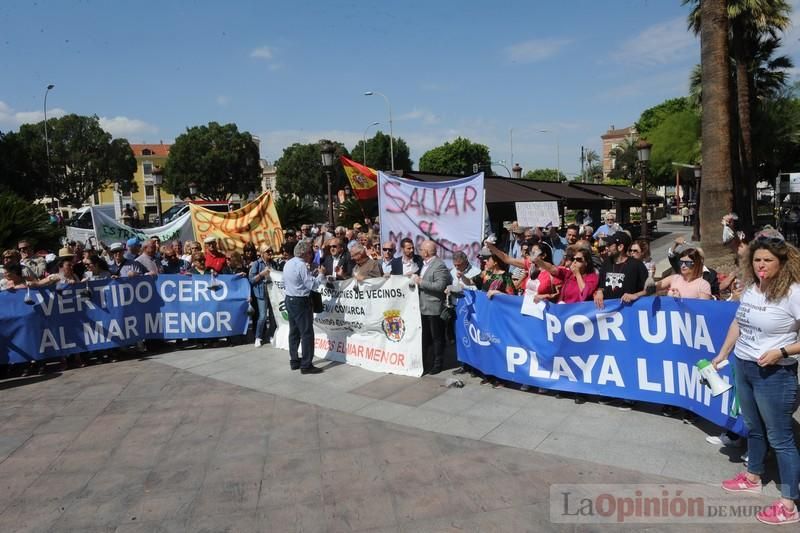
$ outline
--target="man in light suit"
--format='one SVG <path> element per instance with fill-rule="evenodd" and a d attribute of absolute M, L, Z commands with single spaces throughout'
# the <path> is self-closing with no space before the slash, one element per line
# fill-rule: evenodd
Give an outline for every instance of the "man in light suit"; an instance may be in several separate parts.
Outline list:
<path fill-rule="evenodd" d="M 445 303 L 445 290 L 452 282 L 452 277 L 445 263 L 436 256 L 437 247 L 434 241 L 426 240 L 420 247 L 420 254 L 423 260 L 423 265 L 421 271 L 412 277 L 413 283 L 418 287 L 422 325 L 422 336 L 423 366 L 427 369 L 429 374 L 437 374 L 441 372 L 443 364 L 445 334 L 444 330 L 445 326 L 441 316 Z"/>

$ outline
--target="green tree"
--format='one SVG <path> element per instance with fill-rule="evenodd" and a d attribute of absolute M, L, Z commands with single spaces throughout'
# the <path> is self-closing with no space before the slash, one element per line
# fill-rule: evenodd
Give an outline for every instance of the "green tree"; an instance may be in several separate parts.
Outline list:
<path fill-rule="evenodd" d="M 556 169 L 546 168 L 541 169 L 528 170 L 523 176 L 523 179 L 542 181 L 561 182 L 566 181 L 566 176 Z"/>
<path fill-rule="evenodd" d="M 15 247 L 18 241 L 23 238 L 32 241 L 34 245 L 46 248 L 56 249 L 61 230 L 52 224 L 46 209 L 43 205 L 32 204 L 29 200 L 21 198 L 13 194 L 3 193 L 0 196 L 0 211 L 3 215 L 0 219 L 0 248 L 5 249 Z"/>
<path fill-rule="evenodd" d="M 212 121 L 206 126 L 198 126 L 187 128 L 186 133 L 179 135 L 171 147 L 164 171 L 164 189 L 169 193 L 183 198 L 190 194 L 190 184 L 195 184 L 199 197 L 208 200 L 228 200 L 232 195 L 237 194 L 243 197 L 252 192 L 260 190 L 261 178 L 260 157 L 258 147 L 248 132 L 240 132 L 235 124 L 222 125 Z"/>
<path fill-rule="evenodd" d="M 275 205 L 279 220 L 283 229 L 298 229 L 304 224 L 309 224 L 318 222 L 324 219 L 326 215 L 325 209 L 316 207 L 311 203 L 295 197 L 289 196 L 283 196 L 275 199 Z"/>
<path fill-rule="evenodd" d="M 419 166 L 421 172 L 468 175 L 473 173 L 473 165 L 477 164 L 482 168 L 490 166 L 491 161 L 488 147 L 481 144 L 473 143 L 467 139 L 459 137 L 453 141 L 427 151 L 420 159 Z"/>
<path fill-rule="evenodd" d="M 647 138 L 653 145 L 651 153 L 650 168 L 650 182 L 661 185 L 674 184 L 675 167 L 671 163 L 676 162 L 688 164 L 695 164 L 700 162 L 700 131 L 701 125 L 700 116 L 694 111 L 688 108 L 664 117 L 663 121 L 658 126 L 651 130 Z"/>
<path fill-rule="evenodd" d="M 332 175 L 332 183 L 333 193 L 343 188 L 347 182 L 347 178 L 342 166 L 339 162 L 339 156 L 351 157 L 342 143 L 325 140 L 321 140 L 317 143 L 307 144 L 296 143 L 284 149 L 282 155 L 276 162 L 276 184 L 278 192 L 283 195 L 294 195 L 300 198 L 327 198 L 327 177 L 322 163 L 320 147 L 328 142 L 335 147 Z"/>
<path fill-rule="evenodd" d="M 610 157 L 612 158 L 613 166 L 607 177 L 613 180 L 626 180 L 630 184 L 638 184 L 639 178 L 637 174 L 638 154 L 635 141 L 629 138 L 624 140 L 622 144 L 610 151 Z"/>
<path fill-rule="evenodd" d="M 33 160 L 30 156 L 18 134 L 10 132 L 4 134 L 0 131 L 0 192 L 8 192 L 30 201 L 47 193 L 43 188 L 43 176 L 37 173 L 32 164 Z"/>
<path fill-rule="evenodd" d="M 687 110 L 691 107 L 690 100 L 686 97 L 682 97 L 667 100 L 642 112 L 639 119 L 636 123 L 636 131 L 643 137 L 649 138 L 650 132 L 660 125 L 666 118 L 679 112 Z"/>
<path fill-rule="evenodd" d="M 129 145 L 124 139 L 112 140 L 112 136 L 101 127 L 96 116 L 82 116 L 71 114 L 58 118 L 48 119 L 49 167 L 44 138 L 44 123 L 21 125 L 18 137 L 31 160 L 31 175 L 41 177 L 40 193 L 46 191 L 70 205 L 79 206 L 85 202 L 94 194 L 115 183 L 125 190 L 135 190 L 134 179 L 136 163 Z"/>
<path fill-rule="evenodd" d="M 378 130 L 373 137 L 367 140 L 366 145 L 366 163 L 364 160 L 364 141 L 360 140 L 355 146 L 352 151 L 352 159 L 372 168 L 386 171 L 391 169 L 391 160 L 390 137 L 382 132 Z M 395 137 L 393 143 L 395 170 L 412 171 L 412 162 L 410 158 L 410 151 L 405 141 L 399 137 Z"/>

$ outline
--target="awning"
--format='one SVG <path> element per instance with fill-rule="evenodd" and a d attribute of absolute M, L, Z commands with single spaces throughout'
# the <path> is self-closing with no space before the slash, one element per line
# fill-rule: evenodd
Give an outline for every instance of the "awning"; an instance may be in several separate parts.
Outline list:
<path fill-rule="evenodd" d="M 572 182 L 569 186 L 592 193 L 599 194 L 615 201 L 626 203 L 641 203 L 641 191 L 631 187 L 615 185 L 596 184 Z M 657 195 L 648 193 L 648 203 L 655 204 L 660 203 L 663 199 Z"/>

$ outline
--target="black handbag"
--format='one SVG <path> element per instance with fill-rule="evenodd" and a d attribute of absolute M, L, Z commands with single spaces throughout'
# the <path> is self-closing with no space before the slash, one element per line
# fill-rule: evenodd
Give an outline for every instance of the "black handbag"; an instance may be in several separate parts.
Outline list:
<path fill-rule="evenodd" d="M 324 306 L 322 300 L 322 296 L 319 292 L 311 291 L 309 297 L 310 295 L 312 309 L 314 313 L 322 313 L 324 310 Z"/>

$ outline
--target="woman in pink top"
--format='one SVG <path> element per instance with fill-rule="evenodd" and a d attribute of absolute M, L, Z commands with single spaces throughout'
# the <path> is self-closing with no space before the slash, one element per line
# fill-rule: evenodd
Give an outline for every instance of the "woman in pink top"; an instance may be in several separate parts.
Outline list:
<path fill-rule="evenodd" d="M 539 268 L 533 258 L 541 258 L 546 262 L 552 261 L 551 249 L 547 244 L 535 241 L 528 241 L 529 253 L 520 258 L 514 258 L 500 250 L 490 242 L 486 244 L 490 251 L 508 265 L 522 269 L 524 273 L 517 287 L 519 294 L 525 294 L 526 289 L 534 292 L 536 301 L 547 299 L 556 300 L 560 287 L 560 280 L 556 279 L 548 272 Z"/>
<path fill-rule="evenodd" d="M 680 267 L 680 273 L 664 278 L 657 283 L 657 290 L 664 291 L 671 296 L 681 298 L 706 299 L 711 299 L 711 288 L 709 282 L 702 278 L 703 268 L 703 257 L 700 251 L 695 248 L 689 248 L 682 252 L 678 262 Z"/>
<path fill-rule="evenodd" d="M 541 260 L 536 259 L 540 269 L 551 274 L 555 280 L 562 282 L 562 286 L 558 303 L 575 303 L 590 300 L 599 283 L 598 275 L 594 270 L 591 259 L 591 252 L 589 248 L 583 247 L 569 247 L 565 255 L 565 265 L 557 267 Z"/>

